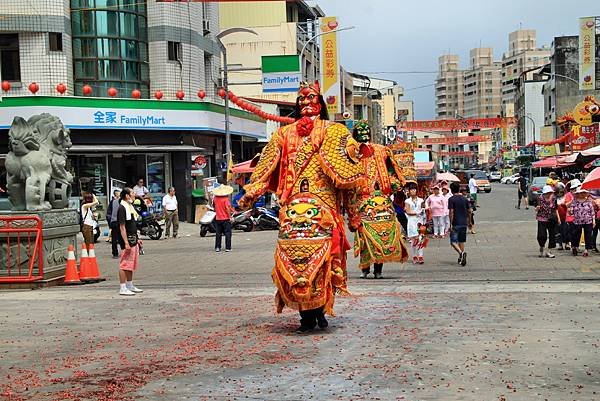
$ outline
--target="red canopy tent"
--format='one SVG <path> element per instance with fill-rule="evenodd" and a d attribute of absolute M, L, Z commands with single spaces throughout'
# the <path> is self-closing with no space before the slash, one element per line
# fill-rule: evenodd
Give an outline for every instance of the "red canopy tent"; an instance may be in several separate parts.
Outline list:
<path fill-rule="evenodd" d="M 235 173 L 241 174 L 242 173 L 250 173 L 254 171 L 254 167 L 250 167 L 253 160 L 249 160 L 244 162 L 237 164 L 232 167 L 232 172 Z"/>
<path fill-rule="evenodd" d="M 532 163 L 532 167 L 537 168 L 552 168 L 565 167 L 573 165 L 575 163 L 566 162 L 566 156 L 551 156 L 538 161 Z"/>

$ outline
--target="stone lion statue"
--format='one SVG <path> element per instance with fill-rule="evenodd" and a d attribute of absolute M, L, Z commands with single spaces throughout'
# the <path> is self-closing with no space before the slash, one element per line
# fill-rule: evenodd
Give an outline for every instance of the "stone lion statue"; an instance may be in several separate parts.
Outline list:
<path fill-rule="evenodd" d="M 6 159 L 7 181 L 7 191 L 14 210 L 23 210 L 40 211 L 67 207 L 71 191 L 71 184 L 74 178 L 66 169 L 67 150 L 72 146 L 69 130 L 65 128 L 60 119 L 47 113 L 33 116 L 27 120 L 21 117 L 15 117 L 9 131 L 9 152 Z"/>

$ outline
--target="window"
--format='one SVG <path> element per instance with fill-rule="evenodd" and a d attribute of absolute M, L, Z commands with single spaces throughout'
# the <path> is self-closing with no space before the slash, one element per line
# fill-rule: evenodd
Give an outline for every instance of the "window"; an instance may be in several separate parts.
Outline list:
<path fill-rule="evenodd" d="M 0 34 L 0 59 L 1 65 L 0 72 L 3 80 L 14 81 L 21 81 L 20 68 L 19 45 L 19 39 L 18 34 Z"/>
<path fill-rule="evenodd" d="M 62 52 L 63 50 L 63 46 L 62 33 L 49 32 L 49 50 L 52 51 Z"/>
<path fill-rule="evenodd" d="M 168 44 L 168 60 L 176 61 L 181 59 L 181 55 L 182 51 L 180 42 L 175 42 L 169 41 Z"/>

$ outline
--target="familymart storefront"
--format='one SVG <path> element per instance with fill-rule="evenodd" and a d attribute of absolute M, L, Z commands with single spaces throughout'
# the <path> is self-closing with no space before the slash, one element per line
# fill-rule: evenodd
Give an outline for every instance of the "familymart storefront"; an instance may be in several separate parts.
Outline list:
<path fill-rule="evenodd" d="M 27 119 L 35 114 L 48 113 L 58 116 L 70 131 L 72 145 L 69 155 L 69 168 L 74 176 L 73 205 L 77 205 L 80 187 L 79 182 L 92 180 L 94 190 L 101 202 L 98 212 L 103 220 L 111 189 L 111 183 L 120 182 L 132 186 L 142 177 L 154 200 L 162 198 L 169 186 L 175 186 L 180 206 L 180 219 L 190 221 L 192 217 L 192 191 L 201 185 L 203 177 L 221 176 L 225 158 L 224 111 L 221 105 L 205 102 L 164 101 L 67 97 L 5 97 L 0 104 L 0 155 L 8 152 L 7 134 L 14 117 L 18 115 Z M 266 140 L 265 123 L 255 115 L 239 110 L 231 110 L 230 125 L 234 155 L 244 147 L 258 146 Z M 200 167 L 196 162 L 192 171 L 193 161 L 198 159 L 206 161 Z"/>

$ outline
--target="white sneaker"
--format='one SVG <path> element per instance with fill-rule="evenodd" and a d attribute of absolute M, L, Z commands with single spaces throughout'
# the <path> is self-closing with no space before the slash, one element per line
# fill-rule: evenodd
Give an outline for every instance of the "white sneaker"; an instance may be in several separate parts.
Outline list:
<path fill-rule="evenodd" d="M 119 291 L 119 295 L 126 296 L 133 296 L 137 294 L 131 290 L 126 288 L 127 289 L 122 289 Z"/>
<path fill-rule="evenodd" d="M 127 289 L 132 292 L 135 293 L 142 293 L 143 291 L 143 290 L 138 288 L 134 286 L 130 287 L 127 288 Z"/>

